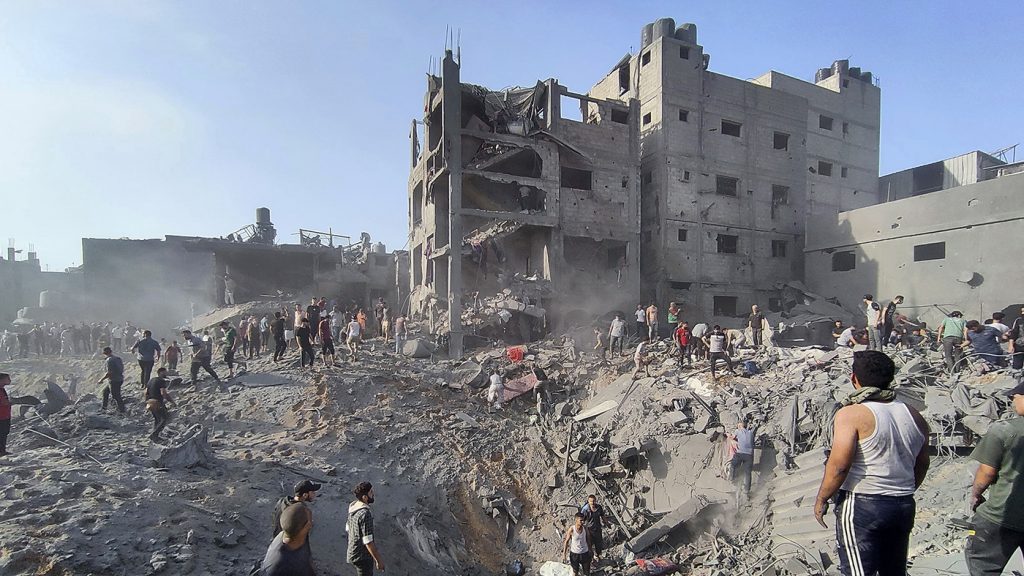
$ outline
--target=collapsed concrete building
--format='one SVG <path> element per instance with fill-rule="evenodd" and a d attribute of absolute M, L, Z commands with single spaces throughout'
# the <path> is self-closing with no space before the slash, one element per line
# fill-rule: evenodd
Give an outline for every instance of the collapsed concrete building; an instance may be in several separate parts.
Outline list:
<path fill-rule="evenodd" d="M 660 302 L 678 301 L 687 309 L 687 318 L 732 325 L 755 304 L 779 312 L 783 303 L 780 284 L 803 277 L 803 244 L 806 224 L 820 217 L 878 202 L 880 92 L 870 74 L 841 60 L 817 72 L 814 84 L 773 71 L 748 81 L 709 71 L 710 56 L 698 42 L 696 24 L 677 26 L 669 17 L 643 27 L 640 51 L 626 56 L 590 91 L 590 97 L 640 101 L 642 232 L 641 266 L 644 295 Z"/>
<path fill-rule="evenodd" d="M 446 310 L 448 319 L 462 319 L 465 305 L 486 296 L 503 295 L 505 322 L 519 325 L 510 338 L 526 340 L 563 320 L 593 317 L 615 309 L 630 309 L 639 296 L 640 276 L 639 102 L 610 100 L 571 92 L 551 78 L 531 88 L 499 91 L 460 82 L 460 63 L 447 51 L 439 75 L 428 75 L 422 122 L 413 123 L 409 200 L 411 309 L 415 317 Z M 462 356 L 463 322 L 451 322 L 450 350 L 453 357 Z"/>
<path fill-rule="evenodd" d="M 812 290 L 837 297 L 842 304 L 854 310 L 866 292 L 886 301 L 898 294 L 905 296 L 904 310 L 934 326 L 950 311 L 960 309 L 966 316 L 982 319 L 1008 309 L 1008 318 L 1016 317 L 1022 297 L 1019 288 L 1024 282 L 1024 273 L 1005 249 L 1016 245 L 1024 230 L 1024 174 L 1020 174 L 1023 163 L 1008 163 L 978 151 L 881 177 L 880 191 L 894 201 L 816 219 L 809 224 L 805 251 L 807 283 Z"/>
<path fill-rule="evenodd" d="M 19 252 L 11 240 L 5 258 L 0 257 L 0 323 L 5 325 L 18 319 L 46 321 L 57 320 L 64 303 L 61 295 L 80 291 L 82 284 L 82 275 L 76 272 L 43 270 L 37 252 L 30 244 L 25 258 L 19 260 L 17 256 Z"/>

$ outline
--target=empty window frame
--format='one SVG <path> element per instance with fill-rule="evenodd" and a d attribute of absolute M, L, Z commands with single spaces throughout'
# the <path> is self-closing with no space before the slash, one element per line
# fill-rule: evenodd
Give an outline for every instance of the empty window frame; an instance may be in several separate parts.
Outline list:
<path fill-rule="evenodd" d="M 788 144 L 790 135 L 782 132 L 775 131 L 773 137 L 773 148 L 776 150 L 788 150 Z"/>
<path fill-rule="evenodd" d="M 647 125 L 651 123 L 652 119 L 652 113 L 648 113 L 642 116 L 642 123 L 643 125 Z"/>
<path fill-rule="evenodd" d="M 615 123 L 624 124 L 629 124 L 629 115 L 628 111 L 615 109 L 612 109 L 611 114 L 611 121 Z"/>
<path fill-rule="evenodd" d="M 692 283 L 688 282 L 670 281 L 670 287 L 674 290 L 690 290 Z"/>
<path fill-rule="evenodd" d="M 716 194 L 730 196 L 737 196 L 739 179 L 734 177 L 720 175 L 716 175 L 716 188 L 715 190 Z"/>
<path fill-rule="evenodd" d="M 819 128 L 825 130 L 831 131 L 833 129 L 833 125 L 834 119 L 828 116 L 823 115 L 819 115 Z"/>
<path fill-rule="evenodd" d="M 937 243 L 932 243 L 917 245 L 914 246 L 914 262 L 934 260 L 940 260 L 945 258 L 945 242 L 935 242 Z"/>
<path fill-rule="evenodd" d="M 683 181 L 685 182 L 689 182 L 691 177 L 690 173 L 688 170 L 684 170 L 683 175 Z"/>
<path fill-rule="evenodd" d="M 736 316 L 737 310 L 738 298 L 734 296 L 713 296 L 713 314 L 716 316 Z"/>
<path fill-rule="evenodd" d="M 772 205 L 785 205 L 789 204 L 789 194 L 790 188 L 787 186 L 772 184 Z"/>
<path fill-rule="evenodd" d="M 742 124 L 740 123 L 723 119 L 721 122 L 721 132 L 722 134 L 734 137 L 741 137 Z"/>
<path fill-rule="evenodd" d="M 677 230 L 677 240 L 680 242 L 686 242 L 687 240 L 687 229 L 681 228 Z"/>
<path fill-rule="evenodd" d="M 679 54 L 681 59 L 689 59 L 690 55 L 690 48 L 686 46 L 680 46 Z"/>
<path fill-rule="evenodd" d="M 819 175 L 827 177 L 831 177 L 832 175 L 833 164 L 830 162 L 819 160 L 818 163 L 817 171 Z"/>
<path fill-rule="evenodd" d="M 618 76 L 620 92 L 626 92 L 630 87 L 630 66 L 627 64 L 622 66 L 618 70 Z"/>
<path fill-rule="evenodd" d="M 678 112 L 678 117 L 679 121 L 684 122 L 688 122 L 688 110 L 682 109 L 681 108 Z"/>
<path fill-rule="evenodd" d="M 650 51 L 644 53 L 641 57 L 641 66 L 645 66 L 649 64 L 651 59 L 651 55 Z"/>
<path fill-rule="evenodd" d="M 836 272 L 849 271 L 856 269 L 856 254 L 852 251 L 840 251 L 832 253 L 832 271 Z"/>
<path fill-rule="evenodd" d="M 841 177 L 842 178 L 847 178 L 848 174 L 848 167 L 844 166 L 842 166 L 840 171 Z"/>
<path fill-rule="evenodd" d="M 734 235 L 718 234 L 716 238 L 717 250 L 718 253 L 733 254 L 737 253 L 738 245 L 738 236 Z"/>
<path fill-rule="evenodd" d="M 649 184 L 653 182 L 653 176 L 652 172 L 648 171 L 641 174 L 641 184 L 645 185 Z"/>
<path fill-rule="evenodd" d="M 772 258 L 786 258 L 787 254 L 787 241 L 783 240 L 772 240 L 771 244 L 772 254 Z"/>
<path fill-rule="evenodd" d="M 562 166 L 560 171 L 561 187 L 578 189 L 583 190 L 592 190 L 592 173 L 591 171 Z"/>

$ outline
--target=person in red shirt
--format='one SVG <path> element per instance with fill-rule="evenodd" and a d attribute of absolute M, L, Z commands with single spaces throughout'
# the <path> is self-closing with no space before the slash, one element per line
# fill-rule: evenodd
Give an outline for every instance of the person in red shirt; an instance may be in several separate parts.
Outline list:
<path fill-rule="evenodd" d="M 322 352 L 321 358 L 325 367 L 335 365 L 335 350 L 331 326 L 331 316 L 328 314 L 321 319 L 318 328 L 319 336 L 321 344 Z M 328 364 L 328 356 L 330 359 L 330 364 Z"/>
<path fill-rule="evenodd" d="M 10 430 L 11 414 L 11 402 L 5 387 L 11 383 L 10 375 L 5 373 L 0 373 L 0 456 L 4 456 L 8 455 L 7 448 L 7 441 Z"/>
<path fill-rule="evenodd" d="M 680 357 L 680 365 L 688 367 L 692 366 L 691 350 L 689 346 L 690 332 L 688 324 L 684 322 L 680 322 L 675 331 L 674 337 L 679 349 Z"/>

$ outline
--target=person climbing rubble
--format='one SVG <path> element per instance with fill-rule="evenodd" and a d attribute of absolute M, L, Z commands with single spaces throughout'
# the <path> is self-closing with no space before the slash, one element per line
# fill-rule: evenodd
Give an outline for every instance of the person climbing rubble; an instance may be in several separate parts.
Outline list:
<path fill-rule="evenodd" d="M 119 413 L 124 414 L 125 410 L 121 389 L 124 381 L 124 366 L 121 358 L 113 354 L 112 349 L 108 346 L 103 349 L 105 372 L 104 376 L 96 384 L 103 384 L 105 380 L 108 384 L 103 388 L 102 395 L 102 409 L 106 411 L 109 400 L 112 397 Z"/>
<path fill-rule="evenodd" d="M 8 393 L 6 390 L 6 386 L 10 385 L 12 381 L 10 375 L 6 373 L 0 373 L 0 457 L 9 455 L 7 448 L 7 443 L 10 430 L 12 409 L 12 404 Z"/>
<path fill-rule="evenodd" d="M 347 562 L 353 565 L 357 576 L 372 576 L 375 568 L 379 571 L 385 571 L 385 565 L 374 539 L 374 526 L 373 517 L 369 505 L 375 503 L 374 492 L 371 483 L 365 481 L 358 484 L 353 491 L 357 499 L 349 505 L 346 531 L 348 536 L 347 555 Z"/>
<path fill-rule="evenodd" d="M 597 503 L 597 496 L 591 493 L 587 498 L 587 502 L 581 509 L 580 513 L 583 514 L 583 523 L 588 533 L 593 552 L 593 562 L 599 562 L 601 558 L 601 553 L 604 548 L 602 527 L 610 524 L 603 507 Z"/>
<path fill-rule="evenodd" d="M 152 375 L 152 371 L 156 361 L 160 359 L 161 351 L 161 346 L 156 340 L 152 338 L 152 333 L 149 329 L 142 332 L 142 338 L 135 342 L 129 350 L 136 354 L 139 367 L 140 367 L 140 387 L 145 388 Z"/>
<path fill-rule="evenodd" d="M 841 573 L 847 576 L 866 574 L 906 574 L 909 540 L 915 517 L 914 493 L 924 480 L 930 463 L 928 440 L 930 430 L 922 416 L 913 408 L 899 401 L 891 387 L 895 372 L 895 363 L 885 354 L 875 350 L 854 352 L 851 380 L 856 391 L 845 399 L 834 417 L 832 446 L 814 505 L 814 515 L 821 526 L 826 527 L 824 516 L 832 499 L 836 502 L 836 527 Z"/>
<path fill-rule="evenodd" d="M 170 414 L 165 403 L 175 404 L 168 390 L 167 370 L 164 366 L 157 370 L 157 376 L 150 379 L 146 387 L 145 399 L 147 411 L 151 412 L 154 419 L 154 428 L 148 439 L 154 442 L 160 442 L 160 434 L 170 421 Z"/>
<path fill-rule="evenodd" d="M 984 363 L 983 370 L 997 369 L 1006 365 L 1006 358 L 999 341 L 1001 337 L 999 330 L 988 325 L 983 324 L 976 320 L 970 320 L 965 324 L 967 340 L 961 346 L 965 348 L 970 347 L 975 357 Z"/>
<path fill-rule="evenodd" d="M 962 346 L 966 338 L 966 323 L 960 310 L 953 310 L 942 322 L 936 336 L 936 341 L 941 345 L 945 361 L 946 372 L 950 374 L 959 369 L 960 361 L 962 357 Z"/>
<path fill-rule="evenodd" d="M 211 365 L 212 352 L 206 341 L 199 337 L 194 335 L 190 330 L 182 330 L 183 341 L 189 345 L 191 350 L 190 381 L 190 385 L 194 387 L 198 385 L 197 380 L 200 369 L 204 369 L 207 373 L 213 377 L 218 384 L 222 382 Z"/>
<path fill-rule="evenodd" d="M 595 355 L 603 359 L 607 359 L 607 345 L 604 338 L 604 334 L 600 328 L 594 327 L 593 331 L 595 343 L 593 349 L 596 353 Z"/>
<path fill-rule="evenodd" d="M 224 283 L 224 304 L 227 306 L 234 306 L 236 301 L 235 297 L 237 289 L 237 283 L 230 275 L 226 274 L 223 279 Z"/>
<path fill-rule="evenodd" d="M 651 363 L 647 353 L 648 345 L 647 341 L 641 340 L 634 353 L 634 361 L 635 367 L 631 378 L 635 380 L 639 375 L 641 370 L 643 369 L 647 377 L 651 377 L 649 364 Z"/>
<path fill-rule="evenodd" d="M 497 410 L 501 410 L 504 397 L 504 381 L 497 368 L 493 368 L 489 380 L 489 386 L 486 395 L 488 406 L 488 412 L 490 412 L 492 406 Z"/>
<path fill-rule="evenodd" d="M 1021 481 L 1024 477 L 1024 389 L 1024 383 L 1019 383 L 1006 393 L 1016 417 L 994 423 L 975 448 L 971 456 L 979 465 L 972 484 L 970 499 L 973 516 L 966 544 L 965 555 L 970 576 L 997 576 L 1001 574 L 1010 558 L 1019 550 L 1024 552 L 1024 518 L 1021 514 L 1020 502 L 1024 495 Z"/>
<path fill-rule="evenodd" d="M 280 521 L 283 530 L 275 535 L 262 562 L 261 576 L 313 576 L 312 554 L 308 542 L 308 536 L 313 524 L 311 510 L 302 503 L 287 507 L 282 513 Z"/>
<path fill-rule="evenodd" d="M 620 356 L 623 354 L 623 344 L 626 334 L 626 324 L 621 314 L 616 313 L 610 325 L 608 333 L 609 339 L 609 350 L 613 356 L 617 349 Z"/>
<path fill-rule="evenodd" d="M 590 572 L 593 555 L 589 531 L 584 526 L 585 517 L 583 513 L 577 512 L 574 518 L 574 524 L 569 527 L 565 534 L 563 542 L 563 558 L 569 562 L 574 576 L 588 576 Z"/>
<path fill-rule="evenodd" d="M 239 336 L 236 328 L 226 321 L 222 321 L 219 325 L 222 332 L 221 344 L 223 355 L 223 359 L 229 370 L 228 378 L 234 378 L 235 374 L 234 367 L 236 363 L 240 364 L 240 371 L 245 369 L 246 365 L 244 361 L 234 359 L 239 346 Z"/>
<path fill-rule="evenodd" d="M 732 480 L 737 486 L 737 505 L 749 498 L 754 460 L 754 448 L 755 432 L 747 427 L 747 421 L 742 418 L 737 421 L 735 432 L 726 434 L 729 439 L 735 441 L 735 451 L 731 460 L 731 468 Z"/>

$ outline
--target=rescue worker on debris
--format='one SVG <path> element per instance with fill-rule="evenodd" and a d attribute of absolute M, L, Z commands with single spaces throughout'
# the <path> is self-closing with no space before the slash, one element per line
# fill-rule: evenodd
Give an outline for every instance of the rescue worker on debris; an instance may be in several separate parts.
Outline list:
<path fill-rule="evenodd" d="M 865 574 L 905 575 L 910 534 L 915 518 L 914 492 L 923 482 L 929 466 L 928 441 L 929 429 L 925 421 L 915 409 L 897 400 L 895 392 L 890 389 L 895 372 L 894 362 L 880 350 L 854 352 L 852 380 L 855 392 L 845 399 L 835 415 L 832 447 L 814 506 L 814 516 L 823 527 L 829 501 L 836 497 L 836 527 L 841 573 L 848 576 Z"/>
<path fill-rule="evenodd" d="M 592 561 L 592 546 L 589 532 L 584 525 L 584 514 L 578 512 L 575 516 L 573 525 L 567 529 L 563 542 L 563 557 L 569 561 L 574 576 L 582 576 L 589 575 Z"/>
<path fill-rule="evenodd" d="M 609 523 L 604 509 L 597 501 L 596 495 L 592 494 L 587 497 L 587 503 L 582 508 L 580 512 L 583 516 L 583 523 L 588 532 L 593 552 L 593 560 L 596 562 L 600 561 L 601 553 L 604 547 L 603 540 L 602 527 Z"/>

